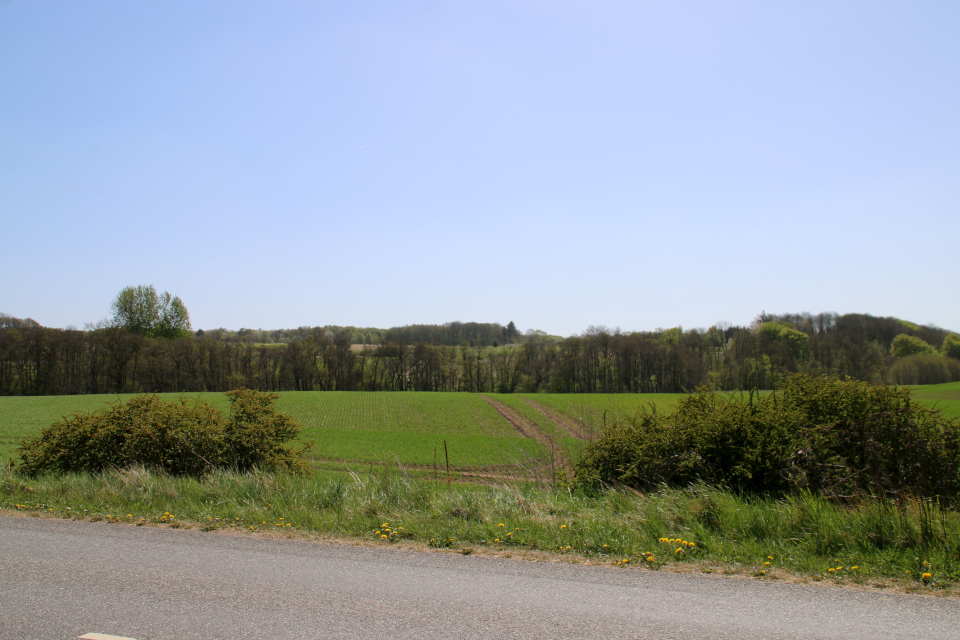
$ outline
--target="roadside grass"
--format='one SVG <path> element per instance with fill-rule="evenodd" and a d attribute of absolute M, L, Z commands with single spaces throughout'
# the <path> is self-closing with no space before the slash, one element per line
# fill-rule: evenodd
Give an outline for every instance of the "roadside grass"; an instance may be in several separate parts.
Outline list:
<path fill-rule="evenodd" d="M 27 478 L 9 470 L 0 471 L 0 512 L 190 529 L 362 540 L 372 544 L 396 544 L 478 553 L 537 558 L 546 556 L 572 561 L 651 569 L 693 570 L 774 579 L 816 581 L 960 596 L 960 515 L 924 501 L 893 502 L 866 497 L 843 506 L 812 495 L 801 495 L 782 500 L 743 497 L 702 485 L 646 493 L 606 490 L 591 493 L 520 482 L 473 486 L 417 477 L 398 467 L 371 465 L 355 473 L 320 471 L 307 475 L 212 473 L 201 480 L 161 475 L 139 468 L 90 476 L 73 474 Z"/>

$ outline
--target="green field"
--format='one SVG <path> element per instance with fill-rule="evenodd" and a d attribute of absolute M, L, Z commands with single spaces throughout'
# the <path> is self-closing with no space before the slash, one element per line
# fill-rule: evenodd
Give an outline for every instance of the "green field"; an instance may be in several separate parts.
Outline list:
<path fill-rule="evenodd" d="M 278 403 L 279 409 L 290 414 L 302 427 L 301 440 L 313 444 L 307 456 L 321 467 L 347 469 L 370 463 L 398 464 L 424 468 L 445 467 L 444 441 L 452 468 L 462 472 L 492 470 L 508 475 L 516 470 L 550 466 L 560 459 L 575 463 L 587 442 L 606 424 L 634 416 L 639 411 L 653 407 L 662 412 L 671 412 L 684 394 L 487 394 L 408 392 L 283 392 Z M 130 399 L 130 395 L 86 395 L 82 396 L 0 397 L 0 461 L 5 464 L 15 457 L 15 448 L 21 439 L 39 434 L 40 430 L 67 415 L 105 408 L 119 399 Z M 912 388 L 913 397 L 925 405 L 938 407 L 949 417 L 960 418 L 960 382 Z M 524 437 L 485 400 L 484 396 L 503 404 L 540 437 Z M 224 394 L 184 394 L 189 399 L 199 398 L 224 411 L 230 406 Z M 160 394 L 167 400 L 176 401 L 182 394 Z"/>
<path fill-rule="evenodd" d="M 960 420 L 960 382 L 942 384 L 911 387 L 911 396 L 922 403 L 942 410 L 944 416 Z"/>
<path fill-rule="evenodd" d="M 490 405 L 474 394 L 414 392 L 311 392 L 283 392 L 277 406 L 302 425 L 301 439 L 314 444 L 309 457 L 326 460 L 398 463 L 409 465 L 445 465 L 444 440 L 452 466 L 459 469 L 492 466 L 514 466 L 545 457 L 547 453 L 542 445 L 517 433 Z"/>
<path fill-rule="evenodd" d="M 565 417 L 574 422 L 589 436 L 600 431 L 603 425 L 631 418 L 641 411 L 653 407 L 662 413 L 670 413 L 686 394 L 522 394 L 521 396 L 554 410 L 558 410 Z"/>
<path fill-rule="evenodd" d="M 444 468 L 447 452 L 452 469 L 471 470 L 488 467 L 525 468 L 538 461 L 545 463 L 550 457 L 549 451 L 538 441 L 519 435 L 481 396 L 470 394 L 416 392 L 283 392 L 277 404 L 279 409 L 289 414 L 302 425 L 301 440 L 312 445 L 306 456 L 317 463 L 337 462 L 340 468 L 351 468 L 352 463 L 382 463 L 432 467 L 435 463 Z M 5 464 L 15 456 L 16 446 L 22 438 L 38 435 L 40 430 L 67 415 L 106 408 L 120 399 L 128 400 L 132 395 L 89 395 L 85 396 L 0 397 L 0 459 Z M 189 399 L 200 398 L 225 412 L 230 405 L 224 394 L 184 394 Z M 177 401 L 182 394 L 159 394 L 164 400 Z"/>

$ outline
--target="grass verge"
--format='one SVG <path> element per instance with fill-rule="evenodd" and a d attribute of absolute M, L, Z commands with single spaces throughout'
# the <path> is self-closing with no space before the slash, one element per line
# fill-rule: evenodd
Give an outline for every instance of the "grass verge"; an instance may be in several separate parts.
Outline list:
<path fill-rule="evenodd" d="M 464 553 L 495 553 L 503 556 L 546 557 L 626 568 L 693 570 L 774 579 L 802 580 L 960 596 L 960 515 L 929 502 L 896 503 L 870 498 L 842 506 L 808 494 L 781 500 L 744 498 L 703 485 L 641 493 L 608 490 L 590 493 L 519 483 L 484 486 L 452 485 L 413 476 L 396 467 L 372 466 L 363 473 L 319 472 L 307 476 L 217 473 L 200 480 L 167 476 L 140 469 L 109 472 L 99 476 L 74 474 L 28 478 L 8 470 L 0 471 L 0 512 L 216 531 L 264 532 L 364 540 L 372 544 L 430 547 Z"/>

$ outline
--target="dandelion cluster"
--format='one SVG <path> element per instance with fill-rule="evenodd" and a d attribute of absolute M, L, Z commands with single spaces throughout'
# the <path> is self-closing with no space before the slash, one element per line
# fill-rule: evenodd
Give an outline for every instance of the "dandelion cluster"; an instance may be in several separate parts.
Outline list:
<path fill-rule="evenodd" d="M 638 558 L 632 559 L 629 557 L 624 557 L 616 561 L 616 566 L 625 566 L 631 564 L 635 559 L 641 566 L 645 566 L 658 570 L 663 563 L 653 552 L 646 551 L 641 553 Z"/>
<path fill-rule="evenodd" d="M 661 537 L 658 542 L 671 545 L 678 545 L 674 551 L 675 556 L 679 557 L 683 557 L 689 552 L 695 550 L 697 546 L 695 542 L 684 540 L 680 538 L 671 538 Z"/>
<path fill-rule="evenodd" d="M 860 565 L 854 565 L 847 567 L 841 564 L 839 559 L 833 559 L 832 562 L 834 566 L 829 567 L 827 570 L 827 574 L 831 577 L 837 578 L 851 573 L 860 569 Z"/>
<path fill-rule="evenodd" d="M 391 528 L 389 522 L 384 522 L 373 534 L 375 538 L 385 541 L 392 541 L 403 535 L 404 527 L 395 527 Z"/>
<path fill-rule="evenodd" d="M 52 511 L 55 510 L 45 503 L 35 504 L 31 506 L 24 504 L 18 504 L 12 503 L 11 506 L 18 511 L 23 510 L 43 510 Z"/>

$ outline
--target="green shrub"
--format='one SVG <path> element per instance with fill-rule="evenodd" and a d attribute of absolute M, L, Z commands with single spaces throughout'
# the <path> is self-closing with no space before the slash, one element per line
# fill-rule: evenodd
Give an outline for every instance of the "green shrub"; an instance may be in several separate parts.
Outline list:
<path fill-rule="evenodd" d="M 797 374 L 791 378 L 776 392 L 768 395 L 726 396 L 702 389 L 683 401 L 671 416 L 648 412 L 609 427 L 585 452 L 575 473 L 579 482 L 630 486 L 647 489 L 663 484 L 683 486 L 693 482 L 704 482 L 754 494 L 784 495 L 807 489 L 828 496 L 848 496 L 856 494 L 938 496 L 949 503 L 957 500 L 960 489 L 960 424 L 942 417 L 938 411 L 919 407 L 910 402 L 908 389 Z"/>
<path fill-rule="evenodd" d="M 238 389 L 226 393 L 231 403 L 231 416 L 224 426 L 225 461 L 230 467 L 243 470 L 256 467 L 261 469 L 299 471 L 302 467 L 301 456 L 306 448 L 299 450 L 290 449 L 285 443 L 299 435 L 300 427 L 289 415 L 277 412 L 273 404 L 280 395 L 273 393 L 264 393 L 246 389 Z"/>
<path fill-rule="evenodd" d="M 918 354 L 898 359 L 888 370 L 886 377 L 889 382 L 900 385 L 924 385 L 945 383 L 960 380 L 960 361 L 939 354 Z"/>
<path fill-rule="evenodd" d="M 299 427 L 288 415 L 276 413 L 272 403 L 280 396 L 243 389 L 227 392 L 231 402 L 230 416 L 226 419 L 221 412 L 204 403 L 167 402 L 154 395 L 139 395 L 124 404 L 121 400 L 106 410 L 73 415 L 44 429 L 38 437 L 24 440 L 19 447 L 19 471 L 32 476 L 53 472 L 98 472 L 141 465 L 176 475 L 200 476 L 213 468 L 281 470 L 302 469 L 301 452 L 289 448 L 283 443 L 299 435 Z"/>

